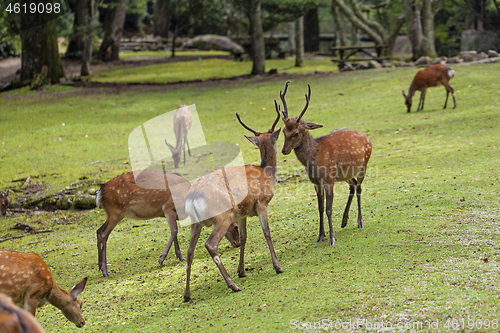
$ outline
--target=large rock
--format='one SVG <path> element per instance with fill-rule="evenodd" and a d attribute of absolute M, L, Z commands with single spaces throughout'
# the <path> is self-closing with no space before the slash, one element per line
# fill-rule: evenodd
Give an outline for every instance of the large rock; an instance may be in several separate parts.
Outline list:
<path fill-rule="evenodd" d="M 402 61 L 400 61 L 396 63 L 395 66 L 398 67 L 408 67 L 413 66 L 413 63 L 409 63 Z"/>
<path fill-rule="evenodd" d="M 488 51 L 488 55 L 490 58 L 494 58 L 499 57 L 499 53 L 494 50 L 490 50 Z"/>
<path fill-rule="evenodd" d="M 92 209 L 96 207 L 96 197 L 89 194 L 82 194 L 80 195 L 75 195 L 73 203 L 73 207 L 79 209 Z"/>
<path fill-rule="evenodd" d="M 447 62 L 447 57 L 445 56 L 441 57 L 438 57 L 431 60 L 431 64 L 443 64 Z"/>
<path fill-rule="evenodd" d="M 193 38 L 182 45 L 183 48 L 194 48 L 202 50 L 214 50 L 225 51 L 230 52 L 235 55 L 240 55 L 244 53 L 244 48 L 240 45 L 234 42 L 229 38 L 224 36 L 212 35 L 202 35 Z"/>
<path fill-rule="evenodd" d="M 352 64 L 348 63 L 346 63 L 343 68 L 340 69 L 341 72 L 351 71 L 355 71 L 356 70 Z"/>
<path fill-rule="evenodd" d="M 446 61 L 447 64 L 453 64 L 462 63 L 464 60 L 458 56 L 454 56 L 456 57 L 448 58 Z"/>
<path fill-rule="evenodd" d="M 431 63 L 431 58 L 427 56 L 422 56 L 414 62 L 415 67 L 416 66 L 423 65 L 427 65 Z"/>
<path fill-rule="evenodd" d="M 383 66 L 380 63 L 374 60 L 372 60 L 368 62 L 368 68 L 380 68 Z"/>
<path fill-rule="evenodd" d="M 486 53 L 482 52 L 478 54 L 476 58 L 476 60 L 480 60 L 487 59 L 488 57 L 488 55 Z"/>
<path fill-rule="evenodd" d="M 477 51 L 461 51 L 460 55 L 464 62 L 471 62 L 476 60 L 477 55 Z"/>
<path fill-rule="evenodd" d="M 390 68 L 392 67 L 392 63 L 391 62 L 387 60 L 383 60 L 382 62 L 382 66 L 385 68 Z"/>
<path fill-rule="evenodd" d="M 363 62 L 359 63 L 356 67 L 355 66 L 356 70 L 360 70 L 369 69 L 370 68 L 368 62 Z"/>

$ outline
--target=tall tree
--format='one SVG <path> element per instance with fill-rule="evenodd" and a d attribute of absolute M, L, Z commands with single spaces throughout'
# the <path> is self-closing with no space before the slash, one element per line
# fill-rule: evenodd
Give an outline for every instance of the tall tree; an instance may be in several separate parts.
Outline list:
<path fill-rule="evenodd" d="M 296 56 L 295 67 L 300 67 L 303 65 L 304 51 L 304 17 L 302 16 L 296 20 L 295 24 L 296 48 Z"/>
<path fill-rule="evenodd" d="M 250 28 L 251 41 L 253 54 L 253 63 L 251 75 L 255 75 L 262 74 L 265 72 L 265 47 L 262 24 L 261 19 L 261 0 L 249 0 L 250 4 L 249 16 Z"/>
<path fill-rule="evenodd" d="M 288 25 L 288 40 L 291 54 L 295 54 L 296 50 L 296 44 L 295 37 L 296 39 L 295 32 L 295 22 L 289 22 Z"/>
<path fill-rule="evenodd" d="M 403 0 L 403 9 L 405 14 L 406 20 L 407 35 L 410 40 L 412 47 L 413 58 L 416 59 L 423 55 L 422 43 L 423 39 L 423 34 L 421 22 L 421 4 L 420 0 Z"/>
<path fill-rule="evenodd" d="M 84 28 L 85 35 L 84 36 L 84 48 L 82 56 L 81 76 L 86 76 L 90 75 L 90 65 L 92 58 L 93 47 L 93 43 L 94 35 L 98 26 L 97 14 L 97 10 L 100 0 L 85 0 L 86 4 L 86 22 Z"/>
<path fill-rule="evenodd" d="M 314 52 L 319 51 L 320 39 L 320 34 L 318 12 L 318 6 L 315 6 L 308 11 L 304 17 L 304 50 L 307 52 Z"/>
<path fill-rule="evenodd" d="M 54 13 L 30 13 L 29 10 L 26 14 L 21 9 L 21 41 L 22 45 L 21 68 L 21 80 L 32 80 L 35 74 L 41 74 L 42 68 L 46 66 L 47 70 L 47 80 L 53 83 L 58 83 L 61 78 L 65 76 L 58 50 L 56 23 L 56 17 Z M 38 6 L 43 3 L 44 8 L 47 3 L 53 4 L 51 0 L 22 0 L 21 7 L 26 6 L 30 9 L 30 3 L 34 3 Z"/>
<path fill-rule="evenodd" d="M 104 35 L 103 40 L 99 49 L 98 56 L 102 61 L 108 61 L 119 60 L 119 52 L 122 33 L 127 9 L 130 0 L 116 0 L 113 9 L 104 24 Z"/>
<path fill-rule="evenodd" d="M 334 26 L 340 46 L 346 46 L 346 43 L 344 30 L 344 26 L 341 13 L 339 8 L 335 1 L 332 1 L 332 7 L 331 5 L 334 22 Z"/>
<path fill-rule="evenodd" d="M 72 58 L 76 58 L 80 59 L 82 56 L 84 48 L 84 32 L 86 21 L 86 0 L 75 0 L 74 13 L 73 30 L 69 40 L 68 46 L 66 52 L 66 56 Z"/>
<path fill-rule="evenodd" d="M 168 38 L 169 30 L 169 16 L 170 0 L 156 0 L 155 6 L 154 17 L 154 35 L 166 38 Z"/>

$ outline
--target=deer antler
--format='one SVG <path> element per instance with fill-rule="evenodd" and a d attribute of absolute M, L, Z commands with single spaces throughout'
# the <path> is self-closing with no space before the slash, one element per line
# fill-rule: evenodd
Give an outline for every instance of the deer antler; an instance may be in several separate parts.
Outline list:
<path fill-rule="evenodd" d="M 251 132 L 256 136 L 257 136 L 261 133 L 250 128 L 250 127 L 243 123 L 243 122 L 240 117 L 238 113 L 236 113 L 236 115 L 239 121 L 243 127 Z"/>
<path fill-rule="evenodd" d="M 310 99 L 311 93 L 311 89 L 309 83 L 308 85 L 308 93 L 309 94 L 305 95 L 306 100 L 306 104 L 303 110 L 299 116 L 296 121 L 298 123 L 306 111 L 308 107 Z"/>
<path fill-rule="evenodd" d="M 287 105 L 285 100 L 285 96 L 288 88 L 288 86 L 291 81 L 287 81 L 285 84 L 284 92 L 282 93 L 280 90 L 280 98 L 282 101 L 284 108 L 284 109 L 282 112 L 284 118 L 282 119 L 284 120 L 288 119 L 288 110 Z"/>
<path fill-rule="evenodd" d="M 269 133 L 273 133 L 276 125 L 278 123 L 280 116 L 280 108 L 278 104 L 277 103 L 276 98 L 274 101 L 277 114 L 277 117 L 269 131 Z"/>

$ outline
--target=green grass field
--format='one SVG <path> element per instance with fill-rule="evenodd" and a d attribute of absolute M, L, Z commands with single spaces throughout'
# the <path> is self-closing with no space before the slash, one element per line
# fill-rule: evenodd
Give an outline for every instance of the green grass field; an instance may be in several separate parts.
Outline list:
<path fill-rule="evenodd" d="M 453 66 L 456 75 L 450 83 L 456 92 L 457 109 L 442 109 L 446 91 L 441 87 L 428 89 L 424 111 L 407 113 L 400 90 L 407 90 L 416 70 L 411 68 L 324 74 L 293 78 L 286 99 L 292 117 L 303 109 L 308 82 L 312 89 L 311 103 L 304 119 L 325 126 L 312 132 L 315 137 L 329 133 L 332 129 L 346 127 L 363 131 L 374 143 L 362 197 L 365 228 L 357 229 L 355 203 L 351 209 L 349 224 L 344 230 L 340 226 L 348 190 L 347 184 L 337 184 L 333 206 L 333 221 L 337 244 L 330 248 L 326 242 L 317 243 L 318 219 L 314 189 L 303 172 L 296 180 L 275 184 L 276 195 L 269 205 L 269 219 L 277 257 L 285 273 L 276 275 L 257 217 L 248 219 L 247 278 L 237 278 L 238 252 L 224 239 L 219 246 L 222 261 L 242 292 L 230 292 L 203 245 L 212 229 L 204 229 L 196 250 L 191 281 L 192 302 L 184 303 L 185 265 L 171 252 L 160 269 L 157 261 L 171 234 L 164 218 L 145 221 L 123 220 L 111 235 L 108 244 L 109 278 L 103 278 L 97 268 L 96 231 L 105 220 L 104 210 L 66 211 L 29 216 L 22 215 L 1 219 L 0 234 L 15 236 L 25 232 L 11 229 L 17 221 L 54 231 L 2 242 L 2 248 L 40 254 L 50 267 L 59 286 L 68 289 L 87 275 L 90 281 L 81 296 L 86 324 L 79 332 L 271 332 L 291 331 L 295 328 L 308 329 L 307 323 L 332 320 L 334 331 L 370 331 L 370 325 L 390 325 L 403 331 L 441 331 L 486 332 L 498 331 L 500 315 L 500 207 L 499 200 L 500 169 L 499 64 Z M 239 125 L 234 114 L 238 111 L 249 126 L 262 132 L 270 127 L 275 115 L 273 102 L 285 80 L 272 76 L 267 80 L 245 80 L 208 84 L 184 85 L 163 90 L 99 90 L 87 95 L 86 90 L 52 86 L 41 92 L 22 90 L 1 94 L 0 133 L 0 189 L 21 185 L 10 180 L 31 176 L 32 181 L 41 183 L 50 194 L 86 176 L 88 182 L 102 182 L 129 170 L 127 140 L 131 131 L 148 120 L 176 108 L 180 104 L 196 104 L 208 141 L 226 141 L 240 144 L 246 163 L 259 163 L 259 151 L 242 136 L 250 134 Z M 37 318 L 48 332 L 68 332 L 77 330 L 58 310 L 49 304 L 38 311 Z M 293 155 L 278 155 L 279 179 L 304 170 Z M 157 68 L 135 68 L 127 74 L 143 83 Z M 181 251 L 186 255 L 189 239 L 189 228 L 179 228 Z M 129 76 L 116 72 L 113 77 L 129 81 Z M 284 140 L 279 138 L 279 152 Z"/>

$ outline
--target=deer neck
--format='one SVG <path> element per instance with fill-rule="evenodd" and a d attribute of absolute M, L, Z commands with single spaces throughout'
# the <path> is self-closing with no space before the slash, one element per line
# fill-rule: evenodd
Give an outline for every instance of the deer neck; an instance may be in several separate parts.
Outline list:
<path fill-rule="evenodd" d="M 415 94 L 416 90 L 416 85 L 414 83 L 414 81 L 413 81 L 410 86 L 408 92 L 408 96 L 411 97 Z"/>
<path fill-rule="evenodd" d="M 273 187 L 276 181 L 277 163 L 277 145 L 276 143 L 273 145 L 263 145 L 259 147 L 261 156 L 261 162 L 260 166 L 264 171 L 265 175 L 270 179 Z"/>
<path fill-rule="evenodd" d="M 299 146 L 294 149 L 297 158 L 306 168 L 313 165 L 317 155 L 319 144 L 316 140 L 315 141 L 309 133 L 307 133 L 307 137 Z"/>
<path fill-rule="evenodd" d="M 47 301 L 54 306 L 62 310 L 66 307 L 69 301 L 70 296 L 67 292 L 63 291 L 56 285 L 54 285 L 50 292 L 50 293 L 47 298 Z"/>

